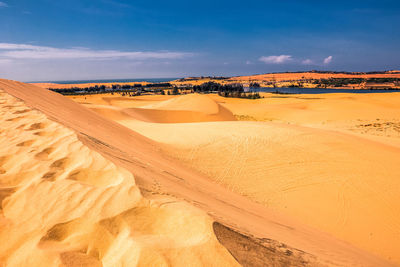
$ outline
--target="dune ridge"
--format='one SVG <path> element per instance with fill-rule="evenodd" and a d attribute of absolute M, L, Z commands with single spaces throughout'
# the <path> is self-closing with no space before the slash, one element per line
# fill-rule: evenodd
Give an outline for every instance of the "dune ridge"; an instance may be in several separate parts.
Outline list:
<path fill-rule="evenodd" d="M 83 144 L 73 131 L 46 118 L 44 114 L 29 108 L 22 102 L 0 90 L 0 123 L 1 127 L 0 140 L 2 145 L 0 149 L 0 266 L 167 266 L 232 266 L 239 265 L 229 253 L 217 240 L 213 232 L 212 221 L 205 213 L 183 202 L 167 197 L 148 199 L 143 197 L 131 173 L 117 166 Z"/>
<path fill-rule="evenodd" d="M 400 203 L 400 199 L 396 191 L 400 184 L 397 179 L 400 175 L 400 170 L 395 167 L 400 165 L 398 148 L 365 139 L 358 138 L 341 133 L 331 132 L 290 125 L 282 125 L 275 123 L 239 122 L 222 122 L 184 125 L 145 125 L 134 123 L 124 123 L 139 132 L 153 139 L 168 145 L 165 149 L 166 153 L 204 174 L 233 191 L 246 196 L 268 207 L 288 213 L 309 225 L 322 229 L 356 245 L 392 260 L 398 261 L 398 244 L 397 232 L 400 219 L 397 214 L 396 203 Z"/>
<path fill-rule="evenodd" d="M 233 121 L 237 119 L 234 116 L 230 111 L 214 101 L 214 100 L 205 95 L 194 94 L 180 96 L 153 104 L 146 105 L 139 108 L 132 108 L 124 109 L 122 112 L 142 121 L 162 123 L 176 123 L 195 122 L 218 121 Z"/>
<path fill-rule="evenodd" d="M 95 106 L 90 105 L 90 109 L 105 117 L 114 121 L 129 120 L 135 120 L 147 122 L 164 123 L 180 123 L 199 122 L 222 121 L 235 121 L 236 119 L 233 113 L 206 95 L 194 94 L 193 94 L 179 96 L 155 103 L 146 103 L 143 105 L 132 107 L 123 107 L 125 106 L 129 106 L 129 101 L 123 98 L 117 97 L 102 97 L 99 104 Z M 108 104 L 106 104 L 102 102 L 107 102 Z"/>

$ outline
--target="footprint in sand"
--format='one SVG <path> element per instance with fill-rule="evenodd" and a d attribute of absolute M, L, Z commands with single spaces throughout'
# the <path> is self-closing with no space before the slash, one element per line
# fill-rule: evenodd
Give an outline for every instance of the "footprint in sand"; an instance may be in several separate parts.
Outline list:
<path fill-rule="evenodd" d="M 21 114 L 31 111 L 28 109 L 23 109 L 25 110 L 21 110 L 13 112 L 13 114 Z"/>
<path fill-rule="evenodd" d="M 35 159 L 36 158 L 40 160 L 47 160 L 50 153 L 51 153 L 55 150 L 54 149 L 53 147 L 49 147 L 44 149 L 43 150 L 35 155 Z"/>
<path fill-rule="evenodd" d="M 16 145 L 22 147 L 27 147 L 32 145 L 35 141 L 36 140 L 26 140 L 28 141 L 24 141 Z"/>
<path fill-rule="evenodd" d="M 32 124 L 28 130 L 31 131 L 36 130 L 43 129 L 47 126 L 46 125 L 45 123 L 35 123 L 33 124 Z"/>

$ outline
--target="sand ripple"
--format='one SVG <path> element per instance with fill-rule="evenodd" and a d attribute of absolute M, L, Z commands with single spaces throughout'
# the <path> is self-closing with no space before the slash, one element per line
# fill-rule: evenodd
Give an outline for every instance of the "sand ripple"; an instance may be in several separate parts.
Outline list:
<path fill-rule="evenodd" d="M 231 266 L 237 264 L 225 248 L 220 245 L 213 234 L 211 219 L 202 212 L 184 203 L 168 198 L 161 198 L 154 200 L 143 198 L 131 173 L 115 165 L 81 143 L 74 132 L 48 119 L 41 113 L 26 107 L 24 103 L 0 91 L 0 226 L 0 266 L 150 266 L 188 265 L 193 266 Z"/>

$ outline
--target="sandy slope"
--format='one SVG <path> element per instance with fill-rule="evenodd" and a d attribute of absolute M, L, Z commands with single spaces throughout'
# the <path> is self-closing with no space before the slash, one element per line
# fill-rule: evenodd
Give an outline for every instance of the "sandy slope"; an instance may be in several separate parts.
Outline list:
<path fill-rule="evenodd" d="M 169 145 L 164 148 L 167 154 L 196 169 L 233 191 L 241 194 L 283 213 L 288 214 L 306 223 L 396 263 L 400 262 L 399 253 L 400 241 L 399 233 L 400 217 L 398 211 L 399 203 L 400 151 L 396 134 L 396 124 L 381 138 L 384 132 L 379 130 L 353 133 L 357 125 L 366 125 L 372 120 L 378 119 L 384 126 L 400 117 L 399 108 L 396 104 L 400 98 L 399 94 L 371 94 L 365 95 L 336 94 L 328 95 L 281 96 L 254 101 L 213 97 L 237 115 L 258 120 L 273 120 L 280 123 L 262 122 L 220 122 L 177 124 L 144 123 L 128 117 L 119 117 L 116 121 L 152 139 Z M 162 102 L 150 105 L 146 104 L 147 108 L 166 104 Z M 102 114 L 112 119 L 108 112 Z M 119 113 L 117 104 L 113 109 Z"/>
<path fill-rule="evenodd" d="M 148 122 L 167 123 L 201 122 L 212 121 L 234 121 L 236 119 L 232 113 L 224 107 L 220 105 L 207 96 L 195 94 L 188 95 L 185 95 L 163 101 L 142 106 L 138 108 L 134 107 L 119 109 L 114 106 L 102 106 L 100 105 L 96 107 L 91 106 L 95 111 L 105 116 L 114 120 L 129 119 L 134 119 Z M 115 102 L 115 98 L 103 98 L 102 100 L 111 103 Z M 118 104 L 127 102 L 127 100 L 118 102 Z"/>
<path fill-rule="evenodd" d="M 291 215 L 308 224 L 323 230 L 363 248 L 398 262 L 400 217 L 398 211 L 400 178 L 400 149 L 338 133 L 272 123 L 243 122 L 209 123 L 182 125 L 167 125 L 131 124 L 125 121 L 120 122 L 149 137 L 172 146 L 167 148 L 168 154 L 207 175 L 228 188 L 272 208 Z"/>
<path fill-rule="evenodd" d="M 1 127 L 0 140 L 0 226 L 0 266 L 186 266 L 231 266 L 238 265 L 231 255 L 217 240 L 213 232 L 211 219 L 203 212 L 175 199 L 166 197 L 150 200 L 142 197 L 131 173 L 119 167 L 81 143 L 75 133 L 61 125 L 47 119 L 45 115 L 29 108 L 22 102 L 0 90 L 0 123 Z"/>
<path fill-rule="evenodd" d="M 306 225 L 254 202 L 221 186 L 193 170 L 185 167 L 179 162 L 166 158 L 160 153 L 159 144 L 154 142 L 119 124 L 106 119 L 64 97 L 37 87 L 10 81 L 0 81 L 0 87 L 14 96 L 24 100 L 28 106 L 34 107 L 44 113 L 50 118 L 74 130 L 80 141 L 117 165 L 125 168 L 134 173 L 136 182 L 146 195 L 151 195 L 155 192 L 167 193 L 186 200 L 206 211 L 215 219 L 243 233 L 254 236 L 256 242 L 244 243 L 254 238 L 241 236 L 214 225 L 214 231 L 220 239 L 238 259 L 245 252 L 255 258 L 250 263 L 263 262 L 269 262 L 280 266 L 297 265 L 293 260 L 296 254 L 302 257 L 298 262 L 306 264 L 353 266 L 385 266 L 389 263 L 362 250 Z M 266 247 L 271 251 L 276 251 L 272 255 L 279 255 L 271 262 L 269 257 L 262 259 Z M 208 122 L 196 124 L 236 124 L 240 127 L 240 122 Z M 132 119 L 129 123 L 137 122 L 134 126 L 152 124 Z M 192 125 L 190 124 L 167 124 L 151 123 L 155 125 Z M 90 100 L 82 97 L 82 101 L 88 104 Z M 248 263 L 249 259 L 241 258 L 243 263 Z M 121 107 L 114 106 L 114 111 L 119 111 Z M 221 159 L 226 158 L 222 150 Z M 202 131 L 205 137 L 207 139 L 207 132 Z M 237 244 L 231 241 L 237 239 Z M 143 102 L 143 97 L 138 99 Z M 134 103 L 135 107 L 141 106 Z M 154 128 L 157 132 L 161 129 Z M 127 105 L 129 100 L 123 104 Z"/>

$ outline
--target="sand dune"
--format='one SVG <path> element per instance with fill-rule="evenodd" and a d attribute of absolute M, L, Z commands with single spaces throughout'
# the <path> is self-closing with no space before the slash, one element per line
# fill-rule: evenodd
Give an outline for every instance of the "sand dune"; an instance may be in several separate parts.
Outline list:
<path fill-rule="evenodd" d="M 131 173 L 117 166 L 81 143 L 75 133 L 61 125 L 47 119 L 45 115 L 29 108 L 22 102 L 0 90 L 0 123 L 1 127 L 0 142 L 0 196 L 2 201 L 0 208 L 0 265 L 5 266 L 187 266 L 233 266 L 238 264 L 225 248 L 218 242 L 213 233 L 212 220 L 203 212 L 183 202 L 167 197 L 150 200 L 142 197 Z"/>
<path fill-rule="evenodd" d="M 140 108 L 125 109 L 124 112 L 130 115 L 134 118 L 149 122 L 166 123 L 200 122 L 211 121 L 231 121 L 236 120 L 231 112 L 217 103 L 206 95 L 193 94 L 189 94 L 167 100 L 154 104 L 147 105 Z"/>
<path fill-rule="evenodd" d="M 250 117 L 256 120 L 273 120 L 280 123 L 262 122 L 216 122 L 181 124 L 169 124 L 147 123 L 120 117 L 118 122 L 152 139 L 165 144 L 164 152 L 174 158 L 199 171 L 233 191 L 248 197 L 270 208 L 292 216 L 307 224 L 332 234 L 339 238 L 394 262 L 399 262 L 398 226 L 400 222 L 396 206 L 400 201 L 398 193 L 400 172 L 400 151 L 394 136 L 390 137 L 389 131 L 384 138 L 373 139 L 370 133 L 358 136 L 345 127 L 364 121 L 375 120 L 377 116 L 383 124 L 396 118 L 400 112 L 396 104 L 399 94 L 356 95 L 346 94 L 335 94 L 322 96 L 290 96 L 257 100 L 227 99 L 215 96 L 213 98 L 234 112 L 236 116 Z M 159 107 L 156 103 L 146 108 Z"/>
<path fill-rule="evenodd" d="M 367 252 L 351 245 L 283 214 L 272 210 L 245 197 L 231 191 L 200 174 L 192 169 L 182 166 L 182 162 L 170 159 L 161 153 L 160 144 L 153 141 L 117 123 L 113 122 L 62 96 L 39 88 L 21 83 L 8 81 L 0 81 L 0 88 L 18 98 L 23 99 L 26 105 L 39 110 L 55 121 L 73 130 L 81 142 L 92 150 L 96 150 L 105 158 L 112 161 L 117 166 L 125 168 L 135 175 L 135 179 L 142 192 L 147 198 L 159 193 L 172 195 L 178 198 L 186 200 L 205 211 L 216 220 L 234 229 L 234 231 L 214 225 L 214 232 L 220 240 L 242 264 L 249 264 L 249 259 L 242 255 L 252 255 L 253 259 L 250 263 L 266 263 L 271 265 L 284 266 L 298 262 L 305 265 L 374 266 L 385 266 L 390 264 L 386 261 L 374 256 Z M 144 106 L 146 101 L 151 102 L 147 97 L 140 97 L 138 101 L 143 104 L 134 103 L 131 99 L 123 103 L 124 107 L 130 103 L 135 107 Z M 142 125 L 157 125 L 161 126 L 186 125 L 191 124 L 169 124 L 151 123 L 135 120 L 129 120 Z M 121 250 L 130 246 L 123 242 L 126 231 L 117 241 L 122 243 Z M 205 122 L 192 124 L 210 124 L 241 123 L 241 122 Z M 86 107 L 90 106 L 90 99 L 85 99 L 81 97 L 81 101 L 85 102 Z M 75 225 L 84 225 L 82 221 L 77 221 Z M 273 251 L 272 255 L 261 251 Z M 28 142 L 27 146 L 36 144 Z M 94 182 L 90 178 L 87 183 Z M 11 192 L 8 187 L 6 193 Z M 177 258 L 179 252 L 175 251 Z M 203 250 L 206 255 L 208 250 Z"/>
<path fill-rule="evenodd" d="M 120 97 L 106 97 L 96 98 L 96 106 L 90 105 L 90 108 L 105 117 L 116 121 L 123 120 L 138 120 L 147 122 L 166 123 L 179 123 L 196 122 L 219 121 L 235 121 L 236 119 L 233 114 L 229 110 L 222 106 L 206 95 L 191 94 L 176 97 L 161 101 L 142 102 L 140 106 L 134 107 L 131 106 L 137 106 L 128 99 Z"/>
<path fill-rule="evenodd" d="M 165 110 L 175 110 L 190 111 L 194 111 L 203 113 L 211 115 L 212 114 L 217 114 L 219 111 L 219 105 L 214 101 L 206 95 L 196 94 L 189 94 L 175 97 L 168 100 L 144 106 L 142 108 L 150 109 Z"/>

